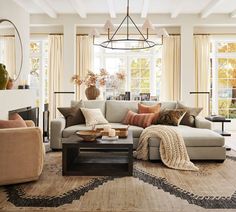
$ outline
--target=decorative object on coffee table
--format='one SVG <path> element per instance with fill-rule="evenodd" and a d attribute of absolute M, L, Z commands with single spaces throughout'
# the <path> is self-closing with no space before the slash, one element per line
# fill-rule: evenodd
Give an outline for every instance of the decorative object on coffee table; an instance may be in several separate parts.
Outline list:
<path fill-rule="evenodd" d="M 5 90 L 9 79 L 8 71 L 7 73 L 6 66 L 4 64 L 0 64 L 0 90 Z"/>
<path fill-rule="evenodd" d="M 88 142 L 96 141 L 96 138 L 102 135 L 101 134 L 101 133 L 95 130 L 80 130 L 76 132 L 77 135 L 81 138 L 82 138 L 83 141 Z"/>

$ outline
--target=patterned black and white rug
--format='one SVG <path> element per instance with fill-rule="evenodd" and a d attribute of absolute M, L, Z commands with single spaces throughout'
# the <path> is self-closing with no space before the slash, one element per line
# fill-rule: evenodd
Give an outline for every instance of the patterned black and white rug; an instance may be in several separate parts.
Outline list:
<path fill-rule="evenodd" d="M 224 163 L 204 162 L 198 162 L 194 163 L 199 167 L 200 172 L 181 171 L 170 169 L 164 166 L 161 162 L 157 163 L 153 163 L 141 161 L 135 161 L 133 177 L 112 177 L 108 176 L 102 177 L 66 176 L 61 176 L 61 152 L 53 152 L 47 153 L 43 172 L 39 180 L 35 182 L 0 187 L 0 209 L 5 211 L 10 210 L 48 210 L 52 209 L 57 210 L 101 211 L 189 211 L 209 209 L 236 209 L 236 152 L 230 151 Z"/>

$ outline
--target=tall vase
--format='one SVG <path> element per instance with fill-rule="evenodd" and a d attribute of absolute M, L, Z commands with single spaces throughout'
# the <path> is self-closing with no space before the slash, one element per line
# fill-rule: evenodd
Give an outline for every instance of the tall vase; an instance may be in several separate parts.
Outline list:
<path fill-rule="evenodd" d="M 0 90 L 5 90 L 9 79 L 9 75 L 6 69 L 6 66 L 4 64 L 0 64 Z"/>
<path fill-rule="evenodd" d="M 85 91 L 85 94 L 88 100 L 95 100 L 100 94 L 100 90 L 95 86 L 89 86 L 91 87 L 87 87 Z"/>

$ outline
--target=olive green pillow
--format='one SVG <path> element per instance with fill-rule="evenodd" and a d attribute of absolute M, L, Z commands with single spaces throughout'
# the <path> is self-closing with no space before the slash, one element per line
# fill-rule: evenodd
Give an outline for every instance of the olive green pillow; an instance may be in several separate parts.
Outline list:
<path fill-rule="evenodd" d="M 191 127 L 195 127 L 195 117 L 199 115 L 199 114 L 202 110 L 204 108 L 200 108 L 188 107 L 179 102 L 177 102 L 176 107 L 176 109 L 182 109 L 186 111 L 186 112 L 180 123 L 182 125 L 186 125 Z"/>
<path fill-rule="evenodd" d="M 83 124 L 85 123 L 85 119 L 83 114 L 80 108 L 84 107 L 84 104 L 82 100 L 75 105 L 76 106 L 70 107 L 61 107 L 57 108 L 64 117 L 65 117 L 66 121 L 66 127 L 67 127 L 79 124 Z"/>
<path fill-rule="evenodd" d="M 158 119 L 157 124 L 169 125 L 178 126 L 180 123 L 186 112 L 185 110 L 177 109 L 170 110 L 166 109 L 166 110 L 161 111 Z"/>

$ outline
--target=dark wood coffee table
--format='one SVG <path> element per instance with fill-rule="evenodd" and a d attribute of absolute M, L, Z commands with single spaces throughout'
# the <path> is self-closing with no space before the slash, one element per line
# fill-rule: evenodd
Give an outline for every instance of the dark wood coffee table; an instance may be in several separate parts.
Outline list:
<path fill-rule="evenodd" d="M 81 140 L 77 135 L 73 135 L 66 140 L 62 142 L 62 175 L 67 176 L 77 176 L 75 175 L 84 176 L 131 176 L 133 172 L 133 139 L 132 132 L 129 132 L 127 138 L 120 138 L 115 141 L 104 141 L 99 138 L 96 141 L 92 142 L 81 141 Z"/>

